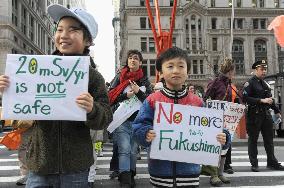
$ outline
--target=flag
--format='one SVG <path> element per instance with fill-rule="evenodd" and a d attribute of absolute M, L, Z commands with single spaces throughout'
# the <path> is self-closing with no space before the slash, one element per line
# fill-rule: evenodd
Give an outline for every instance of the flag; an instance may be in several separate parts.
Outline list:
<path fill-rule="evenodd" d="M 282 47 L 284 47 L 284 15 L 280 15 L 282 16 L 278 16 L 275 18 L 273 20 L 270 24 L 267 29 L 270 30 L 274 29 L 274 34 L 278 44 Z"/>

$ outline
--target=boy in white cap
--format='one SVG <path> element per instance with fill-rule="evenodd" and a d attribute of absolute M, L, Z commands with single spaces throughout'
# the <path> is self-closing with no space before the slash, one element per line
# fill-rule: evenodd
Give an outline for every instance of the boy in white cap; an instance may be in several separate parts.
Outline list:
<path fill-rule="evenodd" d="M 90 129 L 101 129 L 112 121 L 112 113 L 110 107 L 104 79 L 100 73 L 91 66 L 89 66 L 89 77 L 88 92 L 83 93 L 76 98 L 77 105 L 86 111 L 87 121 L 60 121 L 56 120 L 40 121 L 36 121 L 29 142 L 27 156 L 27 163 L 29 175 L 26 187 L 31 188 L 42 187 L 65 188 L 77 187 L 84 188 L 88 187 L 88 181 L 89 167 L 94 163 L 92 142 L 90 136 Z M 68 9 L 60 5 L 55 4 L 48 7 L 47 11 L 51 17 L 57 24 L 57 28 L 55 32 L 54 39 L 57 50 L 52 54 L 62 56 L 89 56 L 89 48 L 97 34 L 97 24 L 92 15 L 84 10 L 77 8 Z M 0 92 L 9 86 L 9 77 L 3 74 L 0 78 Z M 91 64 L 94 64 L 91 59 L 90 57 Z"/>

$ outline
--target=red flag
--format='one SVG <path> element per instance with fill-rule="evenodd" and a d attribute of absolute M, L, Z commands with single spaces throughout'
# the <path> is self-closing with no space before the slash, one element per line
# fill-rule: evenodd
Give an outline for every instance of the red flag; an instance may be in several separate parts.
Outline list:
<path fill-rule="evenodd" d="M 282 47 L 284 47 L 284 15 L 280 15 L 282 16 L 277 16 L 270 24 L 267 29 L 270 30 L 274 29 L 274 34 L 276 38 L 278 44 Z"/>

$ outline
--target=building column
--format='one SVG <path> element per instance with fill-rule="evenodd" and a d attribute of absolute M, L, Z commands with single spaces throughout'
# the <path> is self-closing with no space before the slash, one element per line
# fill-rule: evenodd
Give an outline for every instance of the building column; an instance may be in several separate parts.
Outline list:
<path fill-rule="evenodd" d="M 147 77 L 150 78 L 150 59 L 147 59 Z"/>
<path fill-rule="evenodd" d="M 188 32 L 189 40 L 189 49 L 191 53 L 192 47 L 192 38 L 191 25 L 191 15 L 187 16 L 189 17 L 188 21 L 189 27 L 189 34 Z"/>
<path fill-rule="evenodd" d="M 197 15 L 195 20 L 196 28 L 196 48 L 198 55 L 199 53 L 199 26 L 198 21 L 200 17 L 197 17 Z"/>

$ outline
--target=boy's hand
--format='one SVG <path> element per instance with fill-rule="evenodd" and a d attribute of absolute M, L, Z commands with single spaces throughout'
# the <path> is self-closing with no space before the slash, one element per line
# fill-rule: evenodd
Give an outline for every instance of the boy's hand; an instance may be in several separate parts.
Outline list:
<path fill-rule="evenodd" d="M 0 78 L 0 92 L 2 93 L 4 90 L 5 89 L 8 87 L 9 87 L 9 82 L 10 84 L 9 79 L 9 77 L 5 75 L 1 75 Z"/>
<path fill-rule="evenodd" d="M 146 140 L 147 142 L 151 142 L 156 136 L 156 134 L 154 130 L 149 130 L 146 134 Z"/>
<path fill-rule="evenodd" d="M 217 134 L 216 138 L 218 142 L 222 145 L 224 145 L 226 142 L 226 134 L 224 133 L 220 133 L 218 134 Z"/>
<path fill-rule="evenodd" d="M 91 112 L 93 108 L 93 97 L 88 93 L 83 93 L 76 98 L 76 102 L 78 105 L 79 106 L 87 111 L 87 113 Z"/>

